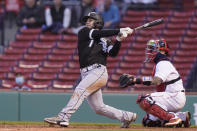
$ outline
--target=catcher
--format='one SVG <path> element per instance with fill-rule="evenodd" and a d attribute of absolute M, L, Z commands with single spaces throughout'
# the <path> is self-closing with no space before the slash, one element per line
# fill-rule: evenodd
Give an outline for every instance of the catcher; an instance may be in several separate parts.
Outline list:
<path fill-rule="evenodd" d="M 146 58 L 145 62 L 154 62 L 155 66 L 153 68 L 153 76 L 146 76 L 138 77 L 131 75 L 127 74 L 123 74 L 119 79 L 119 84 L 121 88 L 124 88 L 131 85 L 138 84 L 143 84 L 148 86 L 152 85 L 156 85 L 157 92 L 149 94 L 143 95 L 139 95 L 136 101 L 139 106 L 143 110 L 147 113 L 142 120 L 142 125 L 151 127 L 158 126 L 177 126 L 182 127 L 182 123 L 186 127 L 190 127 L 190 119 L 191 117 L 190 112 L 177 112 L 184 107 L 186 100 L 185 91 L 182 80 L 179 74 L 173 65 L 168 58 L 169 46 L 163 38 L 158 40 L 152 40 L 148 41 L 146 51 Z"/>

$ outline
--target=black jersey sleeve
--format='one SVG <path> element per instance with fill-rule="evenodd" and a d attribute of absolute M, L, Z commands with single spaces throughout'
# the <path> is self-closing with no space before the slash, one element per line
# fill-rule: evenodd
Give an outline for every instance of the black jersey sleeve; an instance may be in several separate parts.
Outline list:
<path fill-rule="evenodd" d="M 121 46 L 121 42 L 120 42 L 116 40 L 113 46 L 109 51 L 108 55 L 112 57 L 116 57 L 118 54 Z"/>
<path fill-rule="evenodd" d="M 92 37 L 94 39 L 98 39 L 102 37 L 108 37 L 116 35 L 119 35 L 117 34 L 121 31 L 118 29 L 108 29 L 98 30 L 94 29 L 96 30 L 93 29 L 92 33 L 90 30 L 91 35 L 90 33 L 90 37 Z"/>

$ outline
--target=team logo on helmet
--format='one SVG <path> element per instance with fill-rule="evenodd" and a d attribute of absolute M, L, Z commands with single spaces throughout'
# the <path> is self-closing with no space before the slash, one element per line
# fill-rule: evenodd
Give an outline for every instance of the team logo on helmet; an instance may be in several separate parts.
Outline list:
<path fill-rule="evenodd" d="M 90 12 L 88 15 L 83 17 L 82 20 L 84 23 L 86 22 L 88 18 L 94 19 L 95 20 L 94 24 L 94 28 L 102 29 L 104 25 L 104 21 L 102 17 L 102 16 L 95 12 Z"/>

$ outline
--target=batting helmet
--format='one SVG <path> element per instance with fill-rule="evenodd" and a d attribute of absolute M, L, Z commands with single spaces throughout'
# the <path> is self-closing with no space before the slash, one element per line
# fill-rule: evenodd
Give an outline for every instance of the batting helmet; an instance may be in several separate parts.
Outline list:
<path fill-rule="evenodd" d="M 95 12 L 90 12 L 88 15 L 83 17 L 82 20 L 84 23 L 86 22 L 88 18 L 94 19 L 95 20 L 94 24 L 94 27 L 92 28 L 95 28 L 102 29 L 104 25 L 104 21 L 102 17 L 102 16 Z"/>
<path fill-rule="evenodd" d="M 146 57 L 145 63 L 146 62 L 148 62 L 153 61 L 153 60 L 158 52 L 163 51 L 165 51 L 165 54 L 168 55 L 169 50 L 169 46 L 164 39 L 155 40 L 151 39 L 153 40 L 149 40 L 147 43 L 146 52 L 145 51 Z"/>

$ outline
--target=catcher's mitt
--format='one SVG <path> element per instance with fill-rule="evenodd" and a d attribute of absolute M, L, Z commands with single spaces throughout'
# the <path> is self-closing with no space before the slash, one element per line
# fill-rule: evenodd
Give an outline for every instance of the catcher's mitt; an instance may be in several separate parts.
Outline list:
<path fill-rule="evenodd" d="M 126 74 L 124 74 L 120 76 L 119 81 L 119 87 L 121 88 L 125 88 L 130 85 L 134 85 L 135 84 L 134 79 L 135 77 L 132 75 Z"/>

